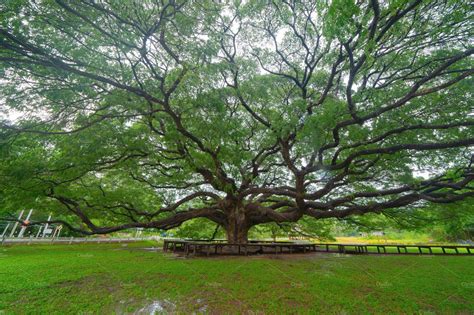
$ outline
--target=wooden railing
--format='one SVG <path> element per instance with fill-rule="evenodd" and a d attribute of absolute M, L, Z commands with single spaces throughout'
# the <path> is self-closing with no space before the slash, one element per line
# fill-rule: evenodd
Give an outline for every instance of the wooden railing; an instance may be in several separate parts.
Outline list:
<path fill-rule="evenodd" d="M 191 254 L 195 255 L 200 254 L 204 254 L 208 256 L 212 254 L 238 254 L 236 255 L 261 254 L 302 253 L 311 252 L 321 252 L 349 254 L 419 254 L 442 255 L 469 255 L 474 254 L 474 245 L 443 245 L 421 244 L 407 245 L 409 244 L 361 244 L 313 243 L 280 242 L 264 241 L 250 241 L 247 243 L 229 243 L 223 240 L 214 241 L 194 240 L 164 239 L 163 251 L 183 252 L 186 256 Z"/>

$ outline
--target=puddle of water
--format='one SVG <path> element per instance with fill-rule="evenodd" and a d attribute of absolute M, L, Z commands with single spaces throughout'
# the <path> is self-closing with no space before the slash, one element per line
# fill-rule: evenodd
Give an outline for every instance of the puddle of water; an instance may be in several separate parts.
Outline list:
<path fill-rule="evenodd" d="M 146 305 L 142 308 L 132 314 L 139 315 L 154 315 L 173 312 L 176 308 L 176 305 L 170 301 L 166 299 L 162 300 L 156 300 L 151 303 Z"/>
<path fill-rule="evenodd" d="M 197 299 L 196 302 L 200 306 L 197 311 L 197 315 L 198 314 L 206 313 L 208 309 L 208 306 L 205 304 L 203 303 L 206 302 L 202 299 Z M 195 314 L 196 314 L 196 312 L 192 313 Z"/>
<path fill-rule="evenodd" d="M 142 250 L 149 251 L 157 251 L 160 249 L 157 247 L 150 247 L 148 248 L 142 248 Z"/>
<path fill-rule="evenodd" d="M 156 252 L 161 251 L 161 249 L 157 247 L 153 247 L 139 248 L 132 248 L 128 247 L 126 248 L 116 248 L 111 250 L 116 251 L 120 251 L 124 250 L 133 251 L 149 251 Z"/>
<path fill-rule="evenodd" d="M 353 256 L 349 254 L 347 254 L 335 253 L 334 252 L 333 257 L 344 258 L 349 258 Z"/>
<path fill-rule="evenodd" d="M 177 305 L 171 301 L 167 299 L 161 300 L 155 300 L 150 303 L 149 300 L 146 305 L 131 314 L 138 315 L 147 315 L 170 314 L 175 314 L 177 311 Z M 208 305 L 206 304 L 204 299 L 197 299 L 193 301 L 198 309 L 191 313 L 195 315 L 198 314 L 204 314 L 208 312 Z M 120 304 L 126 304 L 127 301 L 120 301 Z"/>
<path fill-rule="evenodd" d="M 84 258 L 90 258 L 95 256 L 92 254 L 77 254 L 77 257 Z"/>

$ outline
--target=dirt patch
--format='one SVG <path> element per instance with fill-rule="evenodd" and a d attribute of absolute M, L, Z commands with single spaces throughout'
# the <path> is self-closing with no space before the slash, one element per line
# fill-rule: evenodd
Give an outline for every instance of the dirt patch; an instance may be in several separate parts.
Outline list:
<path fill-rule="evenodd" d="M 99 277 L 99 275 L 90 275 L 88 276 L 73 280 L 67 280 L 59 282 L 53 285 L 56 287 L 62 288 L 66 288 L 74 286 L 76 288 L 86 287 L 96 282 Z"/>
<path fill-rule="evenodd" d="M 259 254 L 246 256 L 244 255 L 239 255 L 221 254 L 207 256 L 205 255 L 199 255 L 195 256 L 191 255 L 187 257 L 183 254 L 178 252 L 176 253 L 168 253 L 172 255 L 168 256 L 177 259 L 210 259 L 208 260 L 216 259 L 220 260 L 247 259 L 262 259 L 285 260 L 289 260 L 312 259 L 323 258 L 336 257 L 337 254 L 327 253 L 304 253 L 292 254 L 288 253 L 278 254 Z M 351 255 L 344 255 L 348 257 Z"/>
<path fill-rule="evenodd" d="M 110 276 L 101 274 L 102 275 L 91 275 L 80 278 L 76 280 L 70 280 L 62 281 L 53 285 L 54 287 L 66 290 L 67 291 L 79 291 L 77 290 L 85 291 L 89 291 L 94 292 L 98 290 L 101 291 L 106 291 L 110 294 L 117 292 L 121 289 L 121 285 L 118 283 Z"/>
<path fill-rule="evenodd" d="M 311 260 L 318 259 L 341 258 L 349 258 L 354 256 L 349 254 L 329 253 L 324 252 L 292 253 L 283 253 L 273 254 L 269 253 L 261 254 L 256 254 L 247 256 L 243 255 L 221 254 L 211 254 L 210 256 L 202 255 L 198 255 L 196 256 L 190 255 L 186 257 L 182 252 L 169 252 L 167 256 L 173 259 L 215 259 L 222 260 L 243 259 L 241 258 L 250 259 L 260 259 L 283 260 L 289 261 L 296 260 Z"/>

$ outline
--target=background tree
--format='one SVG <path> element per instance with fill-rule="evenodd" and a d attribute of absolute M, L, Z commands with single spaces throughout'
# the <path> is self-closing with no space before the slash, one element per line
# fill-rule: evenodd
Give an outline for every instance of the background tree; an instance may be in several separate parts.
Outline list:
<path fill-rule="evenodd" d="M 344 218 L 355 214 L 378 213 L 431 203 L 450 203 L 474 195 L 471 148 L 474 143 L 472 114 L 473 34 L 472 8 L 463 1 L 357 1 L 350 0 L 318 1 L 105 1 L 79 0 L 33 1 L 9 0 L 1 3 L 0 20 L 1 104 L 6 115 L 1 124 L 0 191 L 3 211 L 9 213 L 21 207 L 29 206 L 73 214 L 78 220 L 58 220 L 83 233 L 107 233 L 134 227 L 171 229 L 192 218 L 206 218 L 223 227 L 230 241 L 246 242 L 249 229 L 258 224 L 296 222 L 303 218 Z"/>

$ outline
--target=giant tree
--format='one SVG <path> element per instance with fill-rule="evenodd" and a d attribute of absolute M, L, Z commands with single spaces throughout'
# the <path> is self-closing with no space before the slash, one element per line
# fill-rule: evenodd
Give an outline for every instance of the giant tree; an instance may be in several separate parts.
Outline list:
<path fill-rule="evenodd" d="M 160 1 L 86 0 L 6 0 L 0 6 L 1 133 L 0 192 L 5 213 L 26 205 L 61 214 L 69 228 L 86 233 L 108 233 L 134 227 L 169 229 L 193 218 L 207 218 L 225 229 L 229 241 L 246 242 L 249 229 L 257 224 L 295 222 L 306 216 L 316 219 L 396 211 L 409 215 L 411 207 L 432 203 L 456 202 L 474 196 L 471 147 L 474 143 L 472 91 L 474 22 L 472 8 L 462 0 L 410 0 L 256 1 L 166 0 Z"/>

